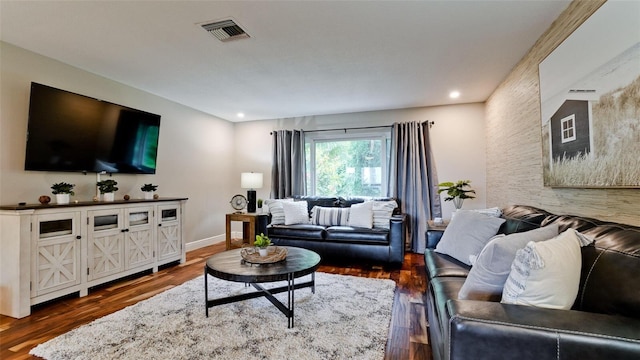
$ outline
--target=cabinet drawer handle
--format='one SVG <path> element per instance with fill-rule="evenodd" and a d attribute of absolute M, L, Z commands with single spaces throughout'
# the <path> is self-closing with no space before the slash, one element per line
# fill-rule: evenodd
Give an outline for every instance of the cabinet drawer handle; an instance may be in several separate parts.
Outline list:
<path fill-rule="evenodd" d="M 81 238 L 82 237 L 78 235 L 77 237 L 76 235 L 76 239 L 80 240 Z"/>

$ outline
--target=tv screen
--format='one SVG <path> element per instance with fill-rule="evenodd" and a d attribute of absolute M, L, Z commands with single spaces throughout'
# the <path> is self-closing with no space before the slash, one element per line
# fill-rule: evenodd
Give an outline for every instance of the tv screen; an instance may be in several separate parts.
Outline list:
<path fill-rule="evenodd" d="M 145 174 L 155 174 L 156 165 L 160 120 L 160 115 L 150 113 L 92 98 L 32 82 L 30 100 L 25 165 L 25 170 L 95 172 Z"/>

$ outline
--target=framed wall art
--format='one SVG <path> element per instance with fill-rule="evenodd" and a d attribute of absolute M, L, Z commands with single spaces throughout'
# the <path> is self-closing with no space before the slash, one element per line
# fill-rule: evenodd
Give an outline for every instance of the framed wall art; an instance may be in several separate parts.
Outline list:
<path fill-rule="evenodd" d="M 608 1 L 602 6 L 547 57 L 539 65 L 544 185 L 554 187 L 600 188 L 640 188 L 640 18 L 640 2 Z"/>

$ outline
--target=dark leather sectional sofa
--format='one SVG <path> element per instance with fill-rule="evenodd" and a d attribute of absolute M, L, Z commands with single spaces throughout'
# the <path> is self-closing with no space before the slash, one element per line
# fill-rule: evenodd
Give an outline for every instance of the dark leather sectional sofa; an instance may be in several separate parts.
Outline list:
<path fill-rule="evenodd" d="M 530 306 L 502 304 L 498 302 L 458 299 L 458 293 L 469 271 L 470 267 L 448 256 L 437 253 L 431 248 L 424 253 L 429 284 L 426 296 L 430 342 L 434 359 L 509 359 L 526 360 L 559 359 L 585 360 L 590 359 L 640 359 L 640 227 L 569 215 L 556 215 L 530 206 L 513 206 L 503 210 L 503 216 L 506 220 L 499 231 L 506 234 L 529 230 L 557 222 L 561 231 L 572 228 L 595 239 L 595 243 L 582 248 L 582 270 L 578 295 L 571 310 L 544 309 Z"/>
<path fill-rule="evenodd" d="M 284 225 L 267 225 L 267 233 L 272 242 L 277 245 L 300 247 L 309 249 L 319 253 L 324 261 L 330 261 L 337 260 L 341 261 L 354 259 L 388 264 L 394 266 L 400 266 L 404 260 L 405 221 L 406 215 L 397 213 L 391 216 L 389 229 L 375 228 L 370 229 L 345 226 L 326 226 L 306 224 Z M 365 198 L 318 197 L 303 196 L 294 198 L 295 201 L 307 201 L 309 214 L 313 206 L 334 207 L 349 207 L 353 204 L 365 202 Z M 391 200 L 389 199 L 376 199 L 380 200 Z"/>

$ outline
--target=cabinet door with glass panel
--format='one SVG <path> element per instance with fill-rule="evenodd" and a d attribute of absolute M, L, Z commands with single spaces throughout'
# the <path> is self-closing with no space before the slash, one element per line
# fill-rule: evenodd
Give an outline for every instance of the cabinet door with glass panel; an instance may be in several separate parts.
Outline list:
<path fill-rule="evenodd" d="M 174 205 L 164 205 L 158 206 L 158 226 L 157 230 L 158 252 L 158 261 L 171 261 L 180 260 L 182 255 L 181 216 L 180 207 L 179 203 Z"/>
<path fill-rule="evenodd" d="M 125 219 L 124 233 L 125 241 L 125 269 L 129 270 L 135 268 L 153 263 L 155 259 L 155 238 L 153 233 L 154 229 L 153 222 L 153 207 L 139 207 L 133 208 L 125 209 L 124 219 Z"/>
<path fill-rule="evenodd" d="M 106 210 L 96 210 L 88 211 L 88 279 L 89 281 L 120 272 L 125 270 L 124 254 L 123 213 L 121 209 L 110 209 Z"/>
<path fill-rule="evenodd" d="M 80 212 L 61 212 L 63 213 L 40 214 L 33 217 L 32 228 L 32 244 L 31 279 L 32 283 L 31 290 L 31 297 L 38 296 L 80 284 L 81 278 L 81 247 Z"/>

